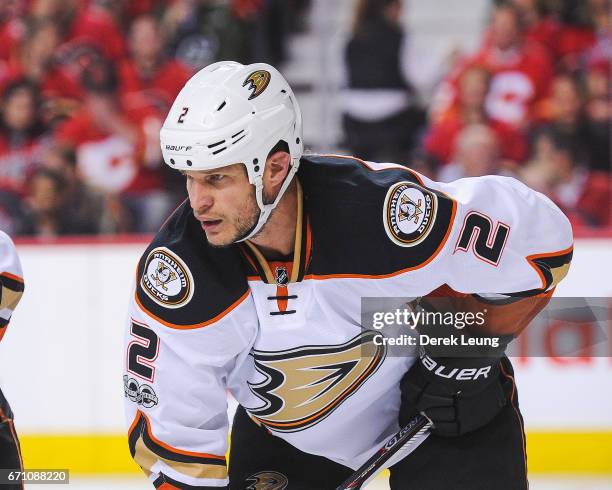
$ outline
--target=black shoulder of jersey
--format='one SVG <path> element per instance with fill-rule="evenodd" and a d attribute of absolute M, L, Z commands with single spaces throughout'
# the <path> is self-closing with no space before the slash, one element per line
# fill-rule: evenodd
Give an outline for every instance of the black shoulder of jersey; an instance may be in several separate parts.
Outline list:
<path fill-rule="evenodd" d="M 205 234 L 194 217 L 187 200 L 172 215 L 157 234 L 139 261 L 137 273 L 136 300 L 141 308 L 154 318 L 171 327 L 182 328 L 193 328 L 206 325 L 233 308 L 247 293 L 248 287 L 242 267 L 242 261 L 236 246 L 220 249 L 209 246 Z"/>
<path fill-rule="evenodd" d="M 312 231 L 313 255 L 310 272 L 316 275 L 349 274 L 380 276 L 423 266 L 437 254 L 448 237 L 456 209 L 456 202 L 446 195 L 426 187 L 418 174 L 405 167 L 379 168 L 356 158 L 331 155 L 307 155 L 301 161 L 298 176 L 303 188 L 305 208 L 308 214 Z"/>

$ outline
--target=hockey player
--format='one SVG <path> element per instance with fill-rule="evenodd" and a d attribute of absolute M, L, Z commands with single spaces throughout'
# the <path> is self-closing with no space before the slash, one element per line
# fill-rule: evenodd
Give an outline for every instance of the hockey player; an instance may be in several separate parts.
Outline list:
<path fill-rule="evenodd" d="M 12 314 L 19 301 L 24 290 L 24 282 L 22 276 L 21 266 L 13 243 L 8 235 L 0 230 L 0 341 L 4 335 Z M 13 422 L 13 414 L 7 401 L 0 390 L 0 468 L 16 471 L 23 471 L 23 467 L 19 443 Z M 10 490 L 24 489 L 23 483 L 19 483 L 1 487 Z"/>
<path fill-rule="evenodd" d="M 158 489 L 334 489 L 414 414 L 423 411 L 435 422 L 433 433 L 414 452 L 391 468 L 391 489 L 519 489 L 527 487 L 524 434 L 511 365 L 502 352 L 508 337 L 520 332 L 537 307 L 523 301 L 547 297 L 567 271 L 572 252 L 572 231 L 566 218 L 549 199 L 510 178 L 491 176 L 440 184 L 400 165 L 365 162 L 352 157 L 303 155 L 301 111 L 290 87 L 277 70 L 267 64 L 244 65 L 223 61 L 204 68 L 189 81 L 175 100 L 160 134 L 165 163 L 185 174 L 189 198 L 166 222 L 139 261 L 127 332 L 124 382 L 131 454 Z M 469 310 L 501 302 L 503 321 L 485 322 L 486 335 L 500 335 L 501 345 L 478 357 L 437 357 L 438 351 L 426 346 L 418 357 L 414 351 L 394 354 L 374 339 L 378 331 L 361 326 L 361 297 L 429 297 L 419 308 L 441 308 L 435 297 Z M 226 464 L 228 391 L 240 404 L 233 422 L 229 471 Z M 510 306 L 520 313 L 505 313 Z"/>

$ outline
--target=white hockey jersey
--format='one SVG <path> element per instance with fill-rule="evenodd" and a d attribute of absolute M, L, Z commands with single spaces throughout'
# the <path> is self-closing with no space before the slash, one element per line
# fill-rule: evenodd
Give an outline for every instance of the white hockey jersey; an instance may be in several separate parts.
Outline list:
<path fill-rule="evenodd" d="M 187 201 L 170 218 L 139 261 L 127 332 L 124 382 L 131 454 L 158 488 L 225 487 L 228 483 L 225 455 L 228 447 L 227 394 L 228 390 L 255 421 L 298 448 L 356 469 L 398 428 L 399 381 L 415 360 L 412 355 L 389 356 L 386 347 L 375 344 L 372 331 L 361 327 L 361 297 L 421 297 L 444 285 L 462 293 L 494 293 L 534 295 L 550 290 L 566 274 L 572 254 L 572 232 L 568 220 L 549 199 L 511 178 L 490 176 L 440 184 L 403 167 L 334 156 L 303 157 L 298 174 L 299 205 L 294 256 L 289 262 L 268 262 L 253 243 L 240 244 L 223 249 L 211 248 Z"/>
<path fill-rule="evenodd" d="M 20 262 L 16 252 L 14 244 L 9 236 L 0 230 L 0 341 L 5 333 L 11 317 L 14 310 L 20 300 L 24 290 L 24 281 Z"/>

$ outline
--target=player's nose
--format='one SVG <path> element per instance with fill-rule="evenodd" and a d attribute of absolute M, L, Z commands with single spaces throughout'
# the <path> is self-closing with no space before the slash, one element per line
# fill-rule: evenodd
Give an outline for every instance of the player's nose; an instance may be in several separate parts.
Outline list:
<path fill-rule="evenodd" d="M 188 191 L 190 203 L 191 207 L 199 214 L 201 214 L 207 210 L 213 205 L 214 201 L 210 188 L 207 185 L 194 181 L 191 185 Z"/>

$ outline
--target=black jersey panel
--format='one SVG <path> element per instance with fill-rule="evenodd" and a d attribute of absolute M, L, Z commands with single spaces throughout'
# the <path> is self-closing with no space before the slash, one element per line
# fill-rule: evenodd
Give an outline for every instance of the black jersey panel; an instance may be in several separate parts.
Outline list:
<path fill-rule="evenodd" d="M 323 275 L 386 275 L 410 268 L 416 268 L 424 265 L 438 253 L 448 236 L 454 216 L 456 203 L 446 195 L 423 187 L 419 176 L 406 168 L 397 168 L 373 170 L 365 162 L 352 158 L 329 156 L 307 156 L 302 159 L 298 175 L 302 184 L 312 229 L 313 251 L 312 263 L 306 274 Z M 394 220 L 399 221 L 394 231 Z"/>
<path fill-rule="evenodd" d="M 243 268 L 243 264 L 236 246 L 224 248 L 213 248 L 208 243 L 205 234 L 194 217 L 188 202 L 184 202 L 175 212 L 164 225 L 153 240 L 139 261 L 136 294 L 137 301 L 147 312 L 169 326 L 186 328 L 202 326 L 220 316 L 236 305 L 247 292 L 248 288 Z"/>

